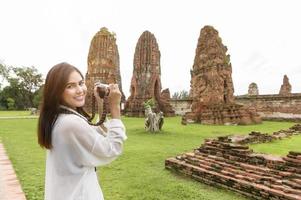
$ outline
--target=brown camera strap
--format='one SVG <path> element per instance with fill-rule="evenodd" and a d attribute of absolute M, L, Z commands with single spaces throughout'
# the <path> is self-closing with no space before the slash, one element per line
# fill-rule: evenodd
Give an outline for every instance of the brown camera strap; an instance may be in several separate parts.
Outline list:
<path fill-rule="evenodd" d="M 98 126 L 104 123 L 104 122 L 106 118 L 106 116 L 108 112 L 108 95 L 104 95 L 103 100 L 103 111 L 101 115 L 100 117 L 99 115 L 100 120 L 95 124 L 94 124 L 91 122 L 95 116 L 96 110 L 96 106 L 95 104 L 96 100 L 94 96 L 92 96 L 92 115 L 90 119 L 89 118 L 89 123 L 90 121 L 91 125 Z"/>

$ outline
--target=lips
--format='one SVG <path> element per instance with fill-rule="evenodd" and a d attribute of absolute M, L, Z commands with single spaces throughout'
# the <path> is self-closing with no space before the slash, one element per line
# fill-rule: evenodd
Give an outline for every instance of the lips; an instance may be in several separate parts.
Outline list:
<path fill-rule="evenodd" d="M 80 101 L 84 100 L 84 96 L 80 96 L 73 98 L 78 101 Z"/>

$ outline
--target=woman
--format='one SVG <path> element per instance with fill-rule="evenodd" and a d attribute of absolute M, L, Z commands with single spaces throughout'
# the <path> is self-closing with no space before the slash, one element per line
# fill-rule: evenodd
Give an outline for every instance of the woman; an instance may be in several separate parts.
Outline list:
<path fill-rule="evenodd" d="M 120 119 L 120 103 L 121 95 L 117 84 L 109 84 L 110 93 L 108 97 L 109 101 L 109 107 L 112 119 L 107 122 L 107 130 L 106 137 L 100 127 L 91 126 L 85 116 L 89 116 L 83 111 L 87 89 L 84 82 L 84 77 L 77 68 L 67 63 L 61 63 L 54 66 L 47 74 L 43 95 L 38 126 L 38 141 L 40 146 L 47 149 L 45 188 L 45 200 L 103 200 L 103 195 L 98 183 L 95 167 L 110 163 L 122 153 L 123 141 L 127 139 L 124 126 Z M 101 98 L 96 98 L 98 102 Z M 94 88 L 94 95 L 96 93 Z"/>

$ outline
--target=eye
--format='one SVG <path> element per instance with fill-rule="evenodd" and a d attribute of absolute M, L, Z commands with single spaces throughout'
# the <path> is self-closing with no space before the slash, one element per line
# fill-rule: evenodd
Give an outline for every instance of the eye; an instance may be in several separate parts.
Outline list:
<path fill-rule="evenodd" d="M 73 88 L 74 86 L 74 84 L 67 84 L 66 88 L 69 89 Z"/>
<path fill-rule="evenodd" d="M 81 86 L 85 85 L 85 81 L 83 80 L 79 82 L 80 87 Z"/>

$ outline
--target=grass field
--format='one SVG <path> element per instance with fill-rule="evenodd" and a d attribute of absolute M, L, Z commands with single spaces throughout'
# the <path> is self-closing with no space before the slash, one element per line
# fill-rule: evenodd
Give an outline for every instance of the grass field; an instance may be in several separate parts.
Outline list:
<path fill-rule="evenodd" d="M 26 116 L 30 116 L 30 111 L 16 111 L 12 110 L 14 111 L 0 111 L 0 117 L 11 117 Z"/>
<path fill-rule="evenodd" d="M 301 135 L 295 135 L 297 136 L 292 136 L 292 137 L 274 141 L 268 144 L 256 144 L 250 145 L 250 149 L 251 147 L 254 151 L 259 152 L 276 155 L 282 156 L 286 156 L 287 155 L 289 151 L 301 151 Z"/>
<path fill-rule="evenodd" d="M 241 126 L 215 126 L 192 124 L 193 125 L 181 126 L 179 117 L 165 118 L 165 122 L 162 132 L 155 134 L 151 134 L 144 131 L 144 119 L 140 118 L 122 118 L 127 129 L 128 139 L 126 142 L 123 155 L 111 164 L 107 166 L 98 169 L 99 180 L 106 199 L 107 200 L 186 200 L 202 199 L 227 200 L 242 200 L 246 198 L 235 193 L 221 189 L 214 188 L 175 174 L 164 169 L 164 159 L 189 151 L 201 145 L 205 138 L 212 138 L 223 135 L 236 134 L 245 134 L 251 131 L 271 132 L 291 127 L 294 123 L 278 122 L 265 122 L 259 125 Z M 6 119 L 0 120 L 0 137 L 6 148 L 12 161 L 28 200 L 38 200 L 43 199 L 45 159 L 45 151 L 40 148 L 37 143 L 36 132 L 37 119 L 22 119 L 18 120 Z M 268 150 L 273 151 L 276 149 L 269 147 L 274 145 L 278 148 L 283 148 L 283 152 L 288 151 L 290 149 L 301 151 L 300 138 L 296 136 L 297 140 L 286 140 L 276 141 L 280 144 L 264 144 Z M 259 145 L 253 148 L 261 150 Z M 285 145 L 279 145 L 283 143 L 284 141 Z"/>

